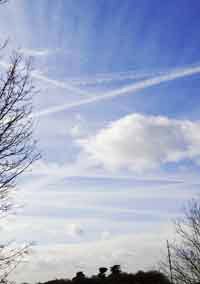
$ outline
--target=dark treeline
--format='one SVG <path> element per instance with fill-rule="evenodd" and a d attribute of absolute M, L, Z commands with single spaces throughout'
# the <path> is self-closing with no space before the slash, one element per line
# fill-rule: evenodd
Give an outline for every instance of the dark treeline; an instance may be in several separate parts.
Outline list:
<path fill-rule="evenodd" d="M 70 280 L 68 279 L 57 279 L 37 284 L 113 284 L 117 283 L 122 284 L 131 284 L 129 283 L 136 284 L 170 284 L 169 280 L 165 275 L 158 271 L 151 270 L 146 272 L 142 271 L 138 271 L 138 272 L 134 274 L 121 271 L 120 265 L 115 265 L 110 268 L 110 272 L 106 267 L 100 267 L 97 275 L 94 275 L 90 277 L 88 277 L 81 271 L 77 272 L 75 277 Z"/>

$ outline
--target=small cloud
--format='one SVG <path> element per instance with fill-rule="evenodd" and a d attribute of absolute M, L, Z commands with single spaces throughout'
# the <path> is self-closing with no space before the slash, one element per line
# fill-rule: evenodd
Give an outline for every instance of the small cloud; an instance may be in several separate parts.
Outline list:
<path fill-rule="evenodd" d="M 67 233 L 67 234 L 71 236 L 72 237 L 79 237 L 83 235 L 84 233 L 83 229 L 82 228 L 79 224 L 71 224 L 68 226 Z"/>
<path fill-rule="evenodd" d="M 70 130 L 70 135 L 73 137 L 77 137 L 75 138 L 80 137 L 82 136 L 82 129 L 81 125 L 77 124 L 73 126 Z"/>
<path fill-rule="evenodd" d="M 89 127 L 89 123 L 85 120 L 84 116 L 83 118 L 80 114 L 78 114 L 75 119 L 75 123 L 74 124 L 71 128 L 70 130 L 69 128 L 69 134 L 74 138 L 80 138 L 86 136 L 90 131 L 91 124 Z"/>
<path fill-rule="evenodd" d="M 111 234 L 109 233 L 111 232 L 105 231 L 101 233 L 101 238 L 102 240 L 106 240 L 110 239 Z"/>

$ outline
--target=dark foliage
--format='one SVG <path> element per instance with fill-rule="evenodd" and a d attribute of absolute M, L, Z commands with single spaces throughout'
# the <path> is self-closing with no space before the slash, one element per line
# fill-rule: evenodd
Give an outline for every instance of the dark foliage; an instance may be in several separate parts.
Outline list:
<path fill-rule="evenodd" d="M 166 276 L 160 272 L 158 271 L 149 271 L 145 272 L 143 271 L 139 271 L 135 274 L 124 272 L 121 271 L 120 265 L 115 265 L 111 267 L 110 268 L 110 274 L 109 272 L 106 276 L 106 272 L 109 270 L 105 267 L 100 267 L 99 269 L 99 273 L 90 277 L 86 277 L 84 273 L 81 271 L 77 272 L 75 277 L 71 280 L 67 279 L 57 279 L 37 284 L 116 284 L 114 283 L 123 284 L 170 284 L 170 282 Z"/>

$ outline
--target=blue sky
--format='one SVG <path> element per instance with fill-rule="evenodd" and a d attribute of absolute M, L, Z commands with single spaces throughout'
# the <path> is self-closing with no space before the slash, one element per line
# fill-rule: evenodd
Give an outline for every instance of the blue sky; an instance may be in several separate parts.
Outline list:
<path fill-rule="evenodd" d="M 17 215 L 11 215 L 8 219 L 3 221 L 1 239 L 15 239 L 17 243 L 28 241 L 34 241 L 31 254 L 13 277 L 19 281 L 36 281 L 59 277 L 70 277 L 78 270 L 83 270 L 89 274 L 94 273 L 100 265 L 109 266 L 120 262 L 123 268 L 130 271 L 152 268 L 165 251 L 167 238 L 172 239 L 174 235 L 172 220 L 181 214 L 181 209 L 186 201 L 199 195 L 200 139 L 200 99 L 199 95 L 200 81 L 200 47 L 199 30 L 200 22 L 199 11 L 200 5 L 198 1 L 184 0 L 149 1 L 145 0 L 89 0 L 44 1 L 10 0 L 7 4 L 0 7 L 0 28 L 1 40 L 9 39 L 9 45 L 2 53 L 0 60 L 1 72 L 5 71 L 12 50 L 16 49 L 26 57 L 33 57 L 34 70 L 31 75 L 35 86 L 41 91 L 33 98 L 34 108 L 34 136 L 38 141 L 38 147 L 42 154 L 42 159 L 35 164 L 30 172 L 20 179 L 15 199 Z"/>

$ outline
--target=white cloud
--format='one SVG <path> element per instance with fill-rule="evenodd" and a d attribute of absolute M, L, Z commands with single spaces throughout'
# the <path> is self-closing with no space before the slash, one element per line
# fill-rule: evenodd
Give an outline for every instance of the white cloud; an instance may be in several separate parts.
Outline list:
<path fill-rule="evenodd" d="M 101 234 L 101 239 L 104 240 L 109 240 L 110 236 L 111 238 L 111 233 L 107 231 L 103 231 Z"/>
<path fill-rule="evenodd" d="M 200 157 L 200 122 L 194 122 L 186 120 L 175 120 L 159 116 L 149 116 L 138 114 L 132 114 L 113 122 L 106 128 L 101 129 L 96 135 L 83 139 L 77 140 L 84 152 L 88 153 L 90 158 L 97 164 L 101 164 L 106 168 L 110 170 L 115 170 L 123 168 L 129 169 L 136 172 L 156 168 L 169 162 L 178 162 L 188 158 L 198 164 Z"/>
<path fill-rule="evenodd" d="M 43 48 L 32 49 L 30 48 L 22 48 L 18 50 L 20 51 L 19 52 L 28 56 L 39 57 L 45 57 L 53 54 L 58 52 L 59 51 L 61 50 L 57 48 L 53 49 Z"/>
<path fill-rule="evenodd" d="M 3 243 L 8 241 L 14 240 L 18 243 L 26 242 L 29 243 L 35 242 L 36 243 L 49 244 L 54 245 L 58 243 L 70 243 L 74 242 L 78 243 L 82 241 L 87 241 L 87 236 L 85 235 L 85 230 L 83 229 L 84 223 L 81 226 L 81 219 L 79 220 L 75 218 L 56 218 L 40 216 L 29 216 L 18 215 L 17 217 L 14 215 L 9 215 L 8 217 L 1 221 L 0 231 L 1 231 L 0 241 Z M 85 227 L 91 229 L 96 220 L 91 220 L 87 219 L 83 221 L 89 223 L 89 226 Z M 95 236 L 94 232 L 92 236 L 95 240 Z M 86 233 L 90 233 L 89 231 Z"/>
<path fill-rule="evenodd" d="M 83 229 L 82 228 L 79 224 L 69 224 L 67 232 L 70 236 L 75 237 L 79 237 L 83 235 L 84 233 Z"/>

